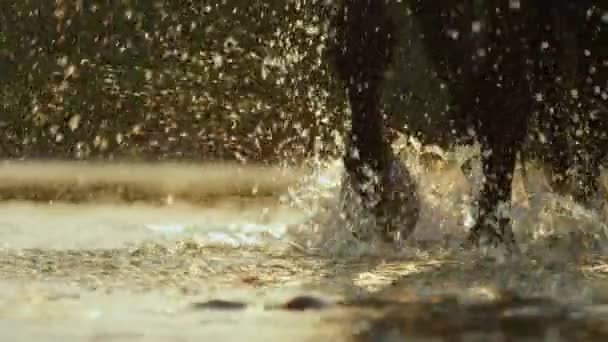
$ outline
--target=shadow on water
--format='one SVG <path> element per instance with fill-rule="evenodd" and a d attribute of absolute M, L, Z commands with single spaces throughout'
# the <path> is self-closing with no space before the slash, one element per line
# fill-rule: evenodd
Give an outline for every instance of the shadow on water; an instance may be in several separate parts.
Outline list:
<path fill-rule="evenodd" d="M 379 318 L 367 319 L 361 317 L 355 324 L 361 327 L 355 334 L 355 341 L 402 341 L 415 339 L 421 341 L 599 341 L 604 341 L 608 334 L 605 327 L 606 317 L 588 312 L 584 309 L 571 309 L 544 298 L 526 298 L 505 294 L 498 300 L 487 303 L 461 304 L 456 297 L 440 297 L 406 303 L 391 303 L 386 305 Z"/>
<path fill-rule="evenodd" d="M 327 289 L 339 285 L 345 299 L 339 303 L 350 311 L 348 329 L 355 341 L 417 341 L 602 341 L 607 337 L 608 282 L 600 270 L 606 266 L 606 258 L 590 253 L 578 260 L 558 262 L 542 258 L 531 253 L 520 260 L 501 263 L 481 257 L 475 253 L 431 248 L 431 250 L 414 257 L 400 257 L 389 259 L 362 258 L 348 265 L 329 261 L 320 268 L 327 274 L 315 285 Z M 544 242 L 538 241 L 539 249 Z"/>

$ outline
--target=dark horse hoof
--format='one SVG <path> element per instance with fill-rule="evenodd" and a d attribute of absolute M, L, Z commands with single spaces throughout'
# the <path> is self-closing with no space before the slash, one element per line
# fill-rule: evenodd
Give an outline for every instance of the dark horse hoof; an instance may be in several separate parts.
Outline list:
<path fill-rule="evenodd" d="M 466 249 L 478 248 L 486 254 L 492 254 L 496 256 L 501 255 L 503 258 L 516 256 L 521 253 L 511 229 L 510 224 L 506 222 L 502 222 L 501 234 L 494 229 L 494 225 L 486 224 L 482 224 L 478 222 L 471 230 L 467 239 L 462 246 Z"/>
<path fill-rule="evenodd" d="M 342 184 L 342 211 L 353 234 L 358 240 L 369 240 L 376 236 L 387 242 L 403 241 L 408 238 L 415 229 L 420 213 L 420 204 L 415 181 L 405 165 L 396 158 L 391 158 L 388 164 L 377 176 L 372 184 L 362 184 L 360 179 L 346 171 Z"/>

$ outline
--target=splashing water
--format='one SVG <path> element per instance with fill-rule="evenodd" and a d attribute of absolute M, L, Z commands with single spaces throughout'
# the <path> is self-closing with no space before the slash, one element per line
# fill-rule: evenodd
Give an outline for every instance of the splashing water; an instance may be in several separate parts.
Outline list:
<path fill-rule="evenodd" d="M 355 239 L 352 234 L 353 223 L 345 219 L 345 210 L 357 219 L 355 225 L 364 226 L 372 224 L 370 217 L 363 214 L 363 210 L 341 193 L 343 167 L 340 160 L 318 163 L 309 176 L 286 196 L 291 205 L 305 212 L 309 218 L 306 222 L 290 226 L 288 233 L 290 239 L 310 252 L 336 256 L 390 255 L 403 255 L 420 252 L 421 247 L 431 245 L 454 249 L 465 238 L 467 231 L 473 224 L 475 215 L 473 201 L 479 190 L 482 179 L 481 168 L 478 161 L 469 175 L 465 176 L 460 168 L 464 161 L 470 158 L 478 147 L 459 147 L 453 152 L 436 152 L 434 164 L 425 159 L 428 149 L 424 151 L 418 145 L 417 150 L 403 151 L 398 142 L 396 147 L 415 178 L 419 189 L 422 205 L 422 213 L 415 232 L 402 246 L 388 246 L 377 241 L 365 242 Z M 586 208 L 568 198 L 551 192 L 541 170 L 534 165 L 528 165 L 526 180 L 518 172 L 514 179 L 513 206 L 511 212 L 515 233 L 523 249 L 538 252 L 540 246 L 554 249 L 566 259 L 578 253 L 577 249 L 587 249 L 596 252 L 604 252 L 607 233 L 604 210 L 601 204 L 593 208 Z"/>

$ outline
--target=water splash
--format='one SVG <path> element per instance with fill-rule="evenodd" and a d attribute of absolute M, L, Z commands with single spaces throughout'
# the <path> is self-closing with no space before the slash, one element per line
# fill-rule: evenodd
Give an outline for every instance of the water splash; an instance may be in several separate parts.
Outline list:
<path fill-rule="evenodd" d="M 435 153 L 435 158 L 428 159 L 429 149 L 418 146 L 406 147 L 402 144 L 396 148 L 409 168 L 418 184 L 422 205 L 422 212 L 415 233 L 401 246 L 388 246 L 377 241 L 365 242 L 356 240 L 351 233 L 353 223 L 346 219 L 349 214 L 357 219 L 359 226 L 373 226 L 373 219 L 341 192 L 343 166 L 339 159 L 317 164 L 308 178 L 291 191 L 286 198 L 294 206 L 306 212 L 309 218 L 307 222 L 289 226 L 289 238 L 313 252 L 332 256 L 394 255 L 403 255 L 420 252 L 422 246 L 434 245 L 440 248 L 456 248 L 465 237 L 468 230 L 474 221 L 475 211 L 473 200 L 479 190 L 482 177 L 479 160 L 473 160 L 471 174 L 465 175 L 460 168 L 464 162 L 474 156 L 477 147 L 458 147 L 455 151 Z M 540 249 L 552 249 L 547 255 L 563 254 L 563 258 L 572 258 L 578 248 L 595 253 L 605 251 L 607 236 L 605 212 L 600 204 L 595 208 L 586 208 L 565 197 L 552 193 L 544 178 L 543 171 L 535 165 L 527 165 L 528 177 L 524 180 L 518 168 L 514 181 L 513 205 L 510 211 L 513 218 L 514 231 L 523 248 L 541 256 Z M 598 202 L 603 203 L 601 197 Z"/>

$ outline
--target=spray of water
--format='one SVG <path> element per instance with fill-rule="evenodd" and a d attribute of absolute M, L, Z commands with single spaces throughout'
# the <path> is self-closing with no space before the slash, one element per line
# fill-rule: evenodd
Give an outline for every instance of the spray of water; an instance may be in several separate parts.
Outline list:
<path fill-rule="evenodd" d="M 404 144 L 404 138 L 396 141 L 395 150 L 402 158 L 417 182 L 422 204 L 422 213 L 414 234 L 406 242 L 399 245 L 388 245 L 378 240 L 364 241 L 354 238 L 353 233 L 374 226 L 373 218 L 354 200 L 343 191 L 343 167 L 340 160 L 315 163 L 308 177 L 286 195 L 285 200 L 307 213 L 309 218 L 306 222 L 290 227 L 289 238 L 310 252 L 334 256 L 360 257 L 365 255 L 404 256 L 420 253 L 429 246 L 454 251 L 460 250 L 460 243 L 475 220 L 475 209 L 474 200 L 479 190 L 482 179 L 481 166 L 475 158 L 467 175 L 463 173 L 461 166 L 478 153 L 478 146 L 460 146 L 451 151 L 443 151 L 436 147 L 425 147 L 417 143 Z M 527 166 L 527 180 L 519 171 L 514 180 L 514 203 L 510 213 L 514 220 L 514 231 L 525 252 L 538 256 L 544 255 L 552 259 L 570 260 L 585 252 L 597 253 L 605 250 L 606 232 L 605 215 L 601 204 L 596 208 L 586 208 L 567 197 L 553 193 L 544 177 L 542 169 L 533 163 Z"/>

